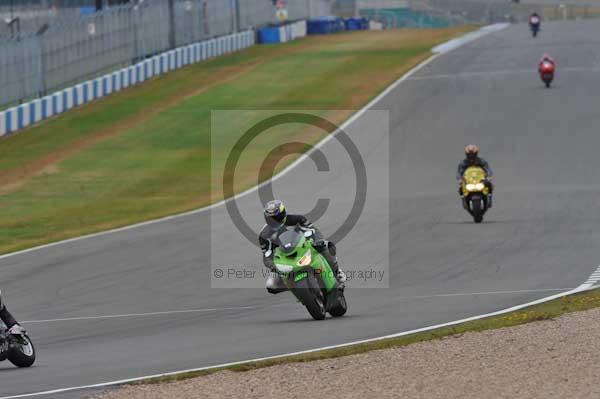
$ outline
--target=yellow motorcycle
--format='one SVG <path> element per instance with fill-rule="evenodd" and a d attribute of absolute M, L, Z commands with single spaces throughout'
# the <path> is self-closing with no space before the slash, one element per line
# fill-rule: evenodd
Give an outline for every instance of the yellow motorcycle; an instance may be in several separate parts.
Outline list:
<path fill-rule="evenodd" d="M 466 169 L 461 180 L 461 188 L 463 196 L 463 206 L 473 218 L 475 223 L 480 223 L 483 221 L 483 217 L 488 208 L 488 202 L 489 188 L 486 182 L 486 174 L 483 168 L 476 166 L 471 166 Z"/>

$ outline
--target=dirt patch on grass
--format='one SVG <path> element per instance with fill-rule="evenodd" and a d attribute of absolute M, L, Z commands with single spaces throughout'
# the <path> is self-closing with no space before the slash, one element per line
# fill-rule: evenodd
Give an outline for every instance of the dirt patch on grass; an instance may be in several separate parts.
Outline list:
<path fill-rule="evenodd" d="M 55 151 L 50 152 L 39 158 L 12 169 L 0 170 L 0 180 L 3 184 L 0 188 L 0 195 L 8 194 L 20 188 L 32 178 L 45 174 L 56 173 L 59 169 L 57 164 L 90 146 L 113 137 L 137 126 L 153 118 L 160 113 L 190 98 L 198 95 L 216 86 L 236 79 L 260 65 L 263 61 L 254 61 L 249 63 L 218 69 L 211 73 L 209 78 L 207 72 L 200 73 L 196 79 L 192 80 L 185 90 L 174 94 L 163 101 L 142 111 L 118 121 L 113 124 L 108 128 L 94 131 L 82 137 Z M 75 112 L 88 113 L 93 111 L 90 103 Z"/>

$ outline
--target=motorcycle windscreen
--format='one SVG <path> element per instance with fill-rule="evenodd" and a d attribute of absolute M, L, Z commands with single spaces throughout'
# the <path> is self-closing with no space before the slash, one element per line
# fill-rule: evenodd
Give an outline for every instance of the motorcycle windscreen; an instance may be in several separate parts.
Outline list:
<path fill-rule="evenodd" d="M 289 229 L 284 232 L 280 234 L 278 238 L 279 246 L 284 253 L 289 253 L 293 251 L 297 247 L 301 240 L 304 236 L 302 231 L 299 231 L 295 229 Z"/>

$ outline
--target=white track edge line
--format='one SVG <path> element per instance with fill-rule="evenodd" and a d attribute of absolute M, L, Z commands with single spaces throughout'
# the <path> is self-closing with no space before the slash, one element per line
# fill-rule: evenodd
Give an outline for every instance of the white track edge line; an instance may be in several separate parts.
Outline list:
<path fill-rule="evenodd" d="M 385 97 L 413 75 L 427 65 L 432 62 L 440 56 L 456 49 L 460 46 L 456 46 L 449 50 L 441 52 L 437 49 L 444 44 L 432 48 L 432 55 L 409 71 L 385 89 L 367 104 L 343 123 L 338 130 L 330 134 L 269 180 L 266 181 L 232 197 L 204 207 L 181 213 L 139 223 L 59 241 L 38 246 L 2 255 L 0 255 L 0 260 L 36 251 L 87 239 L 122 232 L 141 227 L 168 221 L 204 212 L 223 205 L 229 201 L 243 197 L 258 190 L 264 186 L 273 182 L 282 177 L 333 138 L 342 130 L 344 130 Z M 462 45 L 491 33 L 506 28 L 508 24 L 493 29 L 494 25 L 484 27 L 475 32 L 471 32 L 465 36 L 478 32 L 482 32 L 479 36 L 472 38 L 468 41 L 464 41 L 459 45 Z M 450 40 L 456 40 L 460 38 Z"/>
<path fill-rule="evenodd" d="M 474 41 L 487 35 L 492 33 L 497 32 L 506 28 L 511 24 L 507 23 L 499 23 L 497 24 L 488 25 L 476 31 L 470 32 L 462 36 L 436 46 L 433 48 L 433 52 L 440 53 L 447 53 L 456 49 L 466 44 Z"/>
<path fill-rule="evenodd" d="M 600 276 L 598 276 L 598 273 L 600 273 L 600 267 L 599 265 L 596 269 L 588 278 L 579 288 L 584 289 L 589 289 L 594 288 L 596 284 L 600 281 Z"/>
<path fill-rule="evenodd" d="M 342 348 L 352 346 L 405 336 L 460 324 L 467 322 L 500 315 L 508 313 L 570 295 L 588 290 L 595 287 L 587 287 L 584 284 L 572 290 L 542 298 L 534 301 L 493 312 L 435 325 L 378 337 L 306 350 L 247 360 L 177 371 L 112 381 L 102 383 L 78 386 L 31 393 L 0 397 L 0 399 L 15 399 L 55 394 L 79 390 L 89 389 L 102 388 L 153 379 L 178 375 L 187 373 L 204 371 L 276 359 L 293 356 L 308 354 L 316 352 Z"/>

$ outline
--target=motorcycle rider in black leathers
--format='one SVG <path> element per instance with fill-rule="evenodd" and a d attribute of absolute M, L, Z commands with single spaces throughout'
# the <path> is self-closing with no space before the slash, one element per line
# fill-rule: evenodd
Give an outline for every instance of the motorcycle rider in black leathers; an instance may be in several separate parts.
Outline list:
<path fill-rule="evenodd" d="M 534 29 L 539 30 L 541 23 L 541 19 L 540 15 L 536 12 L 533 12 L 529 17 L 529 23 L 530 29 Z M 537 23 L 534 22 L 537 21 Z"/>
<path fill-rule="evenodd" d="M 2 299 L 2 295 L 0 291 L 0 319 L 6 326 L 10 334 L 24 334 L 26 330 L 21 327 L 12 315 L 7 309 L 3 300 Z"/>
<path fill-rule="evenodd" d="M 266 224 L 259 234 L 259 242 L 263 255 L 263 263 L 270 271 L 275 271 L 275 266 L 273 262 L 274 250 L 276 246 L 274 242 L 278 232 L 286 226 L 293 226 L 297 225 L 306 230 L 312 230 L 314 235 L 314 246 L 317 251 L 325 257 L 336 277 L 337 281 L 341 284 L 347 280 L 345 274 L 340 268 L 336 256 L 336 249 L 333 243 L 323 239 L 322 235 L 308 219 L 303 215 L 298 215 L 288 214 L 282 201 L 275 200 L 267 203 L 264 210 L 264 215 Z M 278 274 L 273 273 L 267 281 L 267 292 L 275 294 L 288 290 Z"/>
<path fill-rule="evenodd" d="M 485 183 L 489 191 L 488 198 L 488 207 L 492 208 L 493 185 L 490 179 L 493 175 L 493 172 L 487 161 L 486 161 L 478 156 L 479 152 L 479 147 L 475 145 L 467 145 L 465 148 L 465 159 L 460 162 L 457 169 L 456 179 L 459 183 L 458 191 L 463 201 L 463 205 L 465 205 L 465 200 L 460 182 L 461 182 L 465 172 L 468 167 L 475 166 L 481 167 L 485 171 L 486 177 Z"/>

